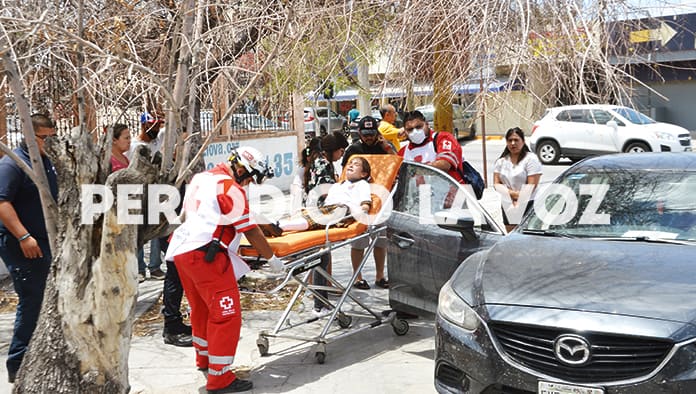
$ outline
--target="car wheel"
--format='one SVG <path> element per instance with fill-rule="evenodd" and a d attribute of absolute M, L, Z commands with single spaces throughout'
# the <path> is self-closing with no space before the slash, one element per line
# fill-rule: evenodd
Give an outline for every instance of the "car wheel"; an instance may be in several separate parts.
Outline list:
<path fill-rule="evenodd" d="M 537 149 L 537 155 L 542 164 L 556 164 L 560 157 L 560 149 L 557 143 L 550 140 L 546 140 L 539 143 Z"/>
<path fill-rule="evenodd" d="M 624 152 L 629 153 L 638 153 L 649 152 L 651 151 L 647 144 L 640 142 L 636 142 L 629 144 L 624 151 Z"/>
<path fill-rule="evenodd" d="M 459 129 L 455 127 L 453 133 L 456 139 L 459 139 Z"/>
<path fill-rule="evenodd" d="M 472 125 L 470 128 L 469 134 L 469 138 L 470 140 L 474 140 L 476 137 L 476 128 Z"/>
<path fill-rule="evenodd" d="M 323 137 L 327 135 L 326 127 L 322 126 L 320 128 L 320 136 Z"/>

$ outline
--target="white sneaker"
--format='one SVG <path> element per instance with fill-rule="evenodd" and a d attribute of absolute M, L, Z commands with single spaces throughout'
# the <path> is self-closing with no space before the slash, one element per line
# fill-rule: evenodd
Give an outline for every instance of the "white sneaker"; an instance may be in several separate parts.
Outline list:
<path fill-rule="evenodd" d="M 320 309 L 316 308 L 314 308 L 312 312 L 315 317 L 322 317 L 330 315 L 333 311 L 333 309 L 326 306 L 325 306 Z"/>
<path fill-rule="evenodd" d="M 262 274 L 265 278 L 270 279 L 279 279 L 284 277 L 288 274 L 286 270 L 275 270 L 271 268 L 266 265 L 267 266 L 261 267 L 263 268 L 257 271 Z"/>

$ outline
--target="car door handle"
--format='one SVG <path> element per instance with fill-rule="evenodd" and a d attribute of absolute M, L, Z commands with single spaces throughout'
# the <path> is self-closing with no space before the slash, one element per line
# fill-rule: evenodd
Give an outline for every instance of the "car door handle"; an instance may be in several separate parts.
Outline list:
<path fill-rule="evenodd" d="M 394 243 L 399 247 L 399 248 L 404 249 L 411 247 L 415 242 L 415 240 L 411 238 L 410 239 L 408 234 L 402 234 L 400 235 L 394 234 L 392 235 Z"/>

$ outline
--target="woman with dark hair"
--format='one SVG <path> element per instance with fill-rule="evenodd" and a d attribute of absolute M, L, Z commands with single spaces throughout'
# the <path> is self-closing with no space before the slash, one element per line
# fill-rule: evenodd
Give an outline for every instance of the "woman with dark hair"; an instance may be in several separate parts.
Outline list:
<path fill-rule="evenodd" d="M 526 203 L 525 214 L 533 205 L 534 192 L 541 176 L 542 170 L 541 164 L 535 154 L 531 152 L 525 142 L 524 132 L 517 126 L 508 130 L 505 135 L 506 147 L 494 165 L 494 182 L 496 190 L 501 194 L 503 220 L 508 232 L 512 230 L 521 218 L 521 212 L 516 211 L 521 195 Z M 518 213 L 512 222 L 508 219 L 508 213 Z"/>
<path fill-rule="evenodd" d="M 318 186 L 325 184 L 331 184 L 335 183 L 337 179 L 334 162 L 342 158 L 345 148 L 344 144 L 345 138 L 341 141 L 335 134 L 330 134 L 323 137 L 320 142 L 320 146 L 318 152 L 314 153 L 309 159 L 310 164 L 309 169 L 305 174 L 304 186 L 307 193 Z M 319 205 L 323 204 L 323 198 L 319 198 Z"/>
<path fill-rule="evenodd" d="M 127 125 L 121 124 L 115 124 L 112 128 L 112 144 L 111 167 L 111 173 L 128 167 L 129 161 L 124 152 L 129 152 L 131 141 L 131 136 Z"/>
<path fill-rule="evenodd" d="M 305 187 L 308 177 L 308 169 L 313 161 L 317 156 L 319 152 L 320 138 L 314 137 L 309 142 L 305 148 L 300 153 L 300 157 L 293 181 L 290 187 L 291 201 L 291 210 L 290 214 L 297 212 L 304 206 L 307 195 L 306 187 Z"/>
<path fill-rule="evenodd" d="M 305 171 L 305 190 L 308 194 L 312 189 L 324 184 L 335 184 L 337 180 L 336 170 L 333 163 L 342 158 L 345 149 L 348 145 L 347 140 L 339 133 L 335 133 L 324 136 L 321 140 L 317 152 L 312 154 L 308 161 L 310 164 L 307 171 Z M 330 312 L 330 306 L 325 304 L 317 297 L 314 298 L 314 310 L 317 315 L 325 314 Z M 330 274 L 332 269 L 331 258 L 331 253 L 322 254 L 320 266 Z M 320 286 L 330 286 L 329 282 L 315 270 L 312 280 L 315 285 Z M 321 194 L 315 204 L 319 207 L 323 205 L 329 188 L 327 187 L 325 192 Z M 318 291 L 324 298 L 328 298 L 328 292 L 324 290 Z"/>

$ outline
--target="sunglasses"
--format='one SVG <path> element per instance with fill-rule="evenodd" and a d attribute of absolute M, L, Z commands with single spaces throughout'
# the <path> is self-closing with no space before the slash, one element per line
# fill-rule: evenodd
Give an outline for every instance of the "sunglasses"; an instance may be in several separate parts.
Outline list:
<path fill-rule="evenodd" d="M 50 135 L 35 135 L 36 138 L 43 140 L 47 139 L 45 138 L 56 136 L 52 134 L 48 134 Z"/>

